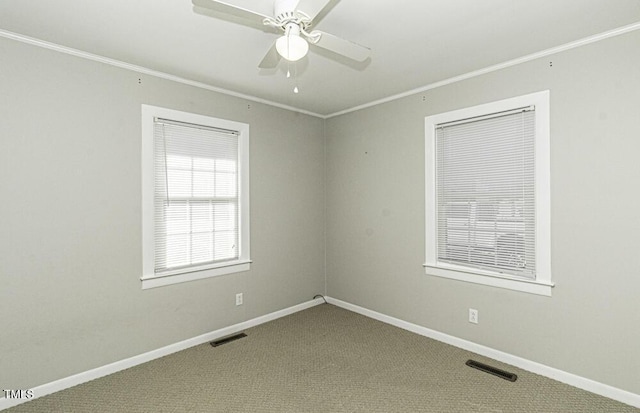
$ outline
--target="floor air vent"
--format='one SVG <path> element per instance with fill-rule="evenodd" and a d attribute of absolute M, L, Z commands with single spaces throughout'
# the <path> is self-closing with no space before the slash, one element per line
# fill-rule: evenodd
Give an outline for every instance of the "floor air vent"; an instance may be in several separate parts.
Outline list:
<path fill-rule="evenodd" d="M 241 333 L 225 337 L 215 341 L 210 342 L 211 346 L 215 347 L 234 341 L 242 338 L 248 336 L 244 333 Z"/>
<path fill-rule="evenodd" d="M 465 364 L 471 367 L 485 372 L 496 376 L 512 382 L 515 382 L 517 378 L 517 374 L 510 373 L 500 369 L 490 366 L 489 365 L 472 360 L 468 360 Z"/>

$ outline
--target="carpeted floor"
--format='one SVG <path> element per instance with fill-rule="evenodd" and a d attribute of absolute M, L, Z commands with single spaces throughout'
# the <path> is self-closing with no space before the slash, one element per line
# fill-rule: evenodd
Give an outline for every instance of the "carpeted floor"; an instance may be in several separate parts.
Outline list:
<path fill-rule="evenodd" d="M 382 323 L 328 304 L 324 304 L 247 330 L 248 337 L 216 347 L 205 344 L 5 410 L 6 413 L 57 412 L 293 412 L 484 412 L 583 412 L 606 413 L 640 412 L 635 408 Z M 510 382 L 466 366 L 469 357 L 519 375 L 516 382 Z"/>

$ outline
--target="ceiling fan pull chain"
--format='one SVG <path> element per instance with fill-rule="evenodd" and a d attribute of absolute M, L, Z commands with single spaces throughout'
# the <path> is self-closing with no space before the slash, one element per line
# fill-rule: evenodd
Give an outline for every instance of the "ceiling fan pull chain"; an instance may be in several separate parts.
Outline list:
<path fill-rule="evenodd" d="M 293 62 L 293 77 L 294 85 L 293 92 L 298 95 L 299 91 L 297 84 L 297 66 L 296 62 Z M 288 65 L 291 66 L 292 63 L 290 61 Z M 288 74 L 289 76 L 290 72 L 288 69 Z"/>

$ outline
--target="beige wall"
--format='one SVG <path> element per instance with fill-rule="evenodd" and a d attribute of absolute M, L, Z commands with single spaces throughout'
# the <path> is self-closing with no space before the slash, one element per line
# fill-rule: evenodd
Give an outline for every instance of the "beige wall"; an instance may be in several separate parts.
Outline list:
<path fill-rule="evenodd" d="M 360 306 L 635 393 L 640 395 L 640 308 L 637 301 L 640 288 L 640 121 L 640 52 L 640 32 L 635 32 L 334 118 L 326 121 L 327 159 L 327 273 L 328 295 Z M 552 263 L 553 279 L 557 284 L 551 298 L 428 276 L 421 267 L 425 260 L 424 116 L 548 89 L 551 94 L 551 139 Z M 466 321 L 469 307 L 479 309 L 479 325 Z"/>
<path fill-rule="evenodd" d="M 310 300 L 314 294 L 324 293 L 324 157 L 323 120 L 133 72 L 0 38 L 0 315 L 0 389 L 30 388 L 203 334 Z M 140 106 L 144 103 L 249 123 L 251 128 L 251 242 L 253 263 L 252 271 L 142 291 L 141 287 L 141 143 Z M 244 306 L 235 307 L 235 293 L 244 292 Z"/>

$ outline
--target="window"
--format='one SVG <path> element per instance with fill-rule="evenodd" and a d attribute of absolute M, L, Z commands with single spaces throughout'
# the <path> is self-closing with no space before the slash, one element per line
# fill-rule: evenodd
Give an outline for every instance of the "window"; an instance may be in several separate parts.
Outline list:
<path fill-rule="evenodd" d="M 426 155 L 426 274 L 551 296 L 550 246 L 549 127 L 549 93 L 546 91 L 492 103 L 431 116 L 425 118 Z"/>
<path fill-rule="evenodd" d="M 236 272 L 249 270 L 249 169 L 248 158 L 249 126 L 245 124 L 146 105 L 142 105 L 142 146 L 143 236 L 143 288 L 149 288 Z"/>

